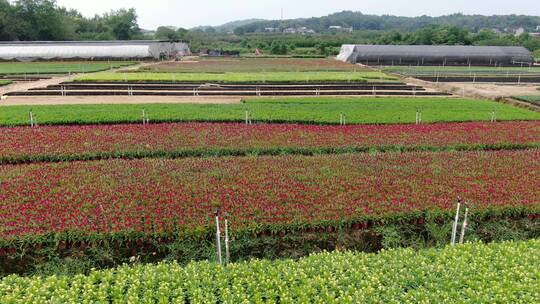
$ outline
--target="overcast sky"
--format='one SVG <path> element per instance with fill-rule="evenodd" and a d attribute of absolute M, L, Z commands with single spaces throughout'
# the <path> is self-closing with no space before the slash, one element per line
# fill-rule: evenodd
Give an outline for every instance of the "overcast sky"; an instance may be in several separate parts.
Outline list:
<path fill-rule="evenodd" d="M 386 14 L 404 16 L 413 16 L 426 15 L 437 16 L 455 13 L 492 15 L 497 14 L 517 14 L 540 15 L 540 0 L 401 0 L 256 0 L 194 0 L 186 1 L 151 0 L 57 0 L 59 5 L 76 9 L 88 17 L 114 9 L 136 7 L 139 17 L 139 23 L 142 28 L 153 29 L 161 25 L 170 25 L 180 27 L 189 28 L 201 25 L 218 25 L 231 21 L 254 18 L 271 19 L 279 19 L 283 7 L 285 19 L 304 17 L 322 16 L 345 10 L 360 11 L 366 14 Z"/>

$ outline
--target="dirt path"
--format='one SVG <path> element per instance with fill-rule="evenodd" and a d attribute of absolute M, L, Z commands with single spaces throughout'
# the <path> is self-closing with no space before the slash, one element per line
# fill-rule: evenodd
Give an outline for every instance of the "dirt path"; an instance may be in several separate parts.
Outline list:
<path fill-rule="evenodd" d="M 186 97 L 164 96 L 64 96 L 41 96 L 39 97 L 11 97 L 0 101 L 0 106 L 29 105 L 70 105 L 93 104 L 148 104 L 152 103 L 159 104 L 187 103 L 208 104 L 233 104 L 242 102 L 240 97 L 207 97 L 203 96 L 199 97 Z"/>
<path fill-rule="evenodd" d="M 27 91 L 31 89 L 40 88 L 46 87 L 50 85 L 57 85 L 63 82 L 71 81 L 79 74 L 72 74 L 71 76 L 61 75 L 63 76 L 54 77 L 50 79 L 46 79 L 28 82 L 15 82 L 11 84 L 6 86 L 0 87 L 0 96 L 12 92 Z M 135 65 L 114 69 L 112 71 L 122 72 L 123 71 L 131 71 L 139 69 L 139 68 L 149 66 L 160 63 L 161 62 L 141 62 Z M 84 75 L 89 75 L 94 74 L 99 72 L 93 73 L 87 73 Z"/>
<path fill-rule="evenodd" d="M 538 85 L 516 85 L 504 84 L 482 83 L 437 83 L 429 82 L 412 78 L 405 78 L 404 81 L 409 84 L 419 85 L 430 89 L 462 96 L 476 98 L 483 98 L 496 100 L 514 96 L 533 95 L 537 95 L 540 93 L 537 89 Z"/>
<path fill-rule="evenodd" d="M 58 84 L 62 82 L 69 81 L 74 77 L 72 76 L 62 76 L 58 77 L 54 77 L 50 79 L 46 79 L 34 81 L 26 82 L 15 82 L 9 85 L 0 88 L 0 96 L 11 92 L 26 91 L 36 88 L 40 88 L 45 87 L 50 85 L 54 85 Z"/>

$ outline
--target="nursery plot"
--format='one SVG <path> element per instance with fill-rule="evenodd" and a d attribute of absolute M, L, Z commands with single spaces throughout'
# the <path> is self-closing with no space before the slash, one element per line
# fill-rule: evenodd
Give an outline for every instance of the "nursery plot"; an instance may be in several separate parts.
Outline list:
<path fill-rule="evenodd" d="M 67 237 L 71 240 L 87 236 L 115 236 L 132 237 L 174 235 L 182 237 L 212 231 L 212 213 L 216 207 L 229 214 L 234 233 L 287 229 L 295 227 L 333 227 L 383 218 L 419 218 L 425 213 L 452 214 L 457 196 L 461 195 L 474 205 L 474 214 L 505 210 L 524 210 L 532 215 L 540 212 L 540 150 L 519 151 L 431 153 L 427 152 L 400 153 L 327 155 L 310 157 L 298 156 L 212 158 L 172 160 L 155 159 L 135 160 L 111 160 L 52 164 L 0 165 L 0 238 L 4 241 L 22 238 Z"/>
<path fill-rule="evenodd" d="M 192 263 L 184 267 L 176 263 L 162 263 L 155 265 L 124 266 L 109 270 L 93 270 L 87 275 L 39 277 L 26 277 L 10 276 L 0 280 L 0 301 L 7 303 L 27 303 L 39 300 L 53 303 L 62 302 L 78 303 L 85 302 L 182 303 L 257 303 L 270 302 L 313 303 L 386 302 L 479 303 L 497 302 L 506 303 L 533 303 L 539 298 L 538 289 L 540 241 L 495 244 L 475 244 L 417 251 L 406 249 L 386 251 L 376 254 L 341 252 L 317 254 L 297 260 L 280 260 L 276 261 L 260 260 L 228 265 L 224 267 L 206 262 Z"/>
<path fill-rule="evenodd" d="M 457 98 L 400 98 L 396 97 L 378 98 L 340 97 L 342 98 L 261 98 L 247 99 L 243 104 L 157 104 L 117 105 L 69 105 L 47 106 L 5 106 L 0 109 L 0 125 L 29 125 L 29 110 L 35 114 L 37 122 L 42 125 L 53 124 L 83 124 L 140 123 L 142 110 L 146 110 L 151 122 L 183 122 L 190 121 L 213 122 L 245 122 L 246 110 L 254 123 L 270 122 L 275 123 L 291 122 L 319 124 L 339 124 L 341 114 L 346 115 L 346 124 L 373 124 L 414 123 L 417 111 L 421 111 L 423 123 L 438 122 L 491 121 L 494 111 L 498 120 L 540 120 L 540 113 L 492 101 Z"/>
<path fill-rule="evenodd" d="M 540 95 L 536 96 L 516 96 L 512 98 L 514 98 L 523 101 L 531 103 L 535 105 L 536 105 L 540 106 Z"/>
<path fill-rule="evenodd" d="M 101 82 L 181 82 L 187 83 L 192 82 L 198 83 L 203 82 L 228 83 L 285 83 L 302 82 L 306 83 L 319 82 L 379 82 L 398 81 L 397 77 L 387 75 L 381 72 L 374 71 L 342 72 L 328 72 L 309 71 L 305 72 L 236 72 L 214 73 L 171 73 L 141 72 L 123 73 L 103 72 L 79 76 L 74 80 L 84 82 L 92 81 Z"/>
<path fill-rule="evenodd" d="M 79 73 L 83 73 L 103 71 L 116 68 L 133 65 L 136 62 L 122 61 L 115 61 L 109 62 L 105 61 L 87 62 L 71 62 L 6 62 L 0 63 L 0 74 L 12 75 L 23 74 L 58 74 Z"/>
<path fill-rule="evenodd" d="M 289 153 L 294 154 L 338 153 L 377 150 L 385 151 L 422 149 L 427 150 L 470 149 L 521 149 L 529 147 L 540 147 L 540 121 L 517 121 L 515 122 L 494 122 L 449 123 L 410 125 L 361 125 L 327 126 L 289 124 L 264 124 L 248 125 L 236 123 L 201 123 L 129 125 L 44 126 L 37 128 L 22 127 L 0 128 L 0 163 L 97 159 L 115 157 L 122 158 L 207 156 L 216 155 L 277 154 Z"/>
<path fill-rule="evenodd" d="M 164 72 L 170 73 L 197 72 L 223 73 L 226 72 L 281 72 L 328 71 L 348 71 L 363 70 L 360 67 L 332 59 L 316 59 L 308 58 L 304 59 L 298 58 L 198 58 L 197 60 L 158 64 L 141 68 L 140 71 Z"/>

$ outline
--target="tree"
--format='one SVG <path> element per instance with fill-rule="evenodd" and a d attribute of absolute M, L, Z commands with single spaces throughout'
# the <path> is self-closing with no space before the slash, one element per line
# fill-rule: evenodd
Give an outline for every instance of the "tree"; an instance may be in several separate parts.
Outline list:
<path fill-rule="evenodd" d="M 247 30 L 243 27 L 236 27 L 238 28 L 234 29 L 234 34 L 238 36 L 241 36 L 245 35 L 246 31 Z"/>
<path fill-rule="evenodd" d="M 161 40 L 178 40 L 179 38 L 179 33 L 170 27 L 163 26 L 159 27 L 158 27 L 156 31 L 155 38 Z"/>
<path fill-rule="evenodd" d="M 75 38 L 75 32 L 69 19 L 71 18 L 66 10 L 58 8 L 55 1 L 51 0 L 18 0 L 13 8 L 14 16 L 17 20 L 17 29 L 15 33 L 16 39 L 25 40 L 66 40 Z"/>
<path fill-rule="evenodd" d="M 288 48 L 286 44 L 282 42 L 277 41 L 273 41 L 270 47 L 270 53 L 274 55 L 286 55 L 288 52 Z"/>
<path fill-rule="evenodd" d="M 0 40 L 4 41 L 11 40 L 15 39 L 18 35 L 16 27 L 16 20 L 13 15 L 13 10 L 10 4 L 7 0 L 0 0 Z"/>
<path fill-rule="evenodd" d="M 104 15 L 105 24 L 109 27 L 115 39 L 122 40 L 129 40 L 140 33 L 140 29 L 137 22 L 137 15 L 135 9 L 132 8 L 127 10 L 125 9 L 121 9 L 116 11 L 112 11 Z"/>

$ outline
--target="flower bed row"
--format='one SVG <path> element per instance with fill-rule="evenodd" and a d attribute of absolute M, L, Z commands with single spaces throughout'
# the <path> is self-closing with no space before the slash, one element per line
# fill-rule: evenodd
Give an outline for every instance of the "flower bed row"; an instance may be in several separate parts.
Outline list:
<path fill-rule="evenodd" d="M 312 154 L 327 152 L 344 152 L 365 151 L 370 149 L 381 150 L 404 150 L 427 149 L 433 150 L 456 149 L 508 149 L 540 146 L 540 121 L 519 121 L 491 123 L 482 122 L 464 123 L 447 123 L 420 125 L 371 125 L 325 126 L 286 124 L 281 125 L 275 124 L 248 125 L 233 123 L 200 123 L 133 125 L 46 126 L 37 128 L 20 127 L 12 128 L 0 128 L 0 163 L 15 163 L 41 161 L 83 160 L 120 157 L 125 158 L 135 158 L 161 156 L 190 156 L 268 154 L 294 153 L 299 154 Z"/>
<path fill-rule="evenodd" d="M 192 263 L 184 267 L 175 262 L 152 265 L 123 266 L 115 269 L 99 271 L 93 270 L 87 275 L 39 277 L 27 277 L 9 276 L 0 280 L 0 301 L 5 303 L 235 303 L 459 303 L 534 303 L 539 299 L 538 289 L 540 241 L 517 242 L 484 245 L 480 243 L 418 251 L 407 249 L 384 251 L 378 254 L 367 254 L 346 252 L 324 253 L 310 256 L 297 261 L 289 260 L 268 261 L 258 260 L 224 266 L 206 262 Z"/>
<path fill-rule="evenodd" d="M 450 214 L 454 208 L 457 196 L 461 195 L 473 204 L 474 214 L 495 209 L 521 209 L 538 215 L 540 203 L 540 150 L 473 152 L 350 154 L 313 156 L 247 157 L 167 160 L 162 159 L 116 160 L 48 164 L 0 165 L 0 237 L 3 242 L 28 238 L 33 239 L 50 236 L 72 239 L 104 235 L 112 237 L 191 235 L 207 232 L 212 229 L 212 213 L 216 207 L 229 214 L 233 233 L 247 232 L 276 231 L 297 227 L 335 227 L 341 225 L 358 225 L 367 221 L 389 217 L 418 218 L 419 214 L 432 213 Z"/>

